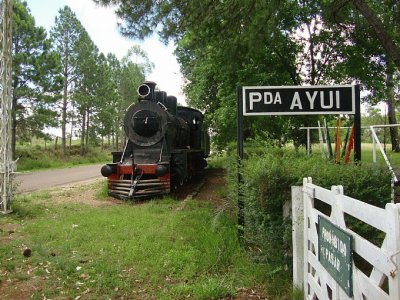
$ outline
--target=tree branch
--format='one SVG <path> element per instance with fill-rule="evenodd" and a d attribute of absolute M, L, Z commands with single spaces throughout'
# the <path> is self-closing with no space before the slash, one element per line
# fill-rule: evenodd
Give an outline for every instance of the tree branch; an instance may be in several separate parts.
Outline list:
<path fill-rule="evenodd" d="M 400 72 L 400 50 L 395 43 L 390 37 L 386 31 L 384 26 L 382 22 L 375 13 L 364 1 L 360 0 L 352 0 L 353 4 L 366 19 L 368 23 L 372 28 L 375 32 L 381 44 L 386 51 L 389 57 L 391 57 Z"/>

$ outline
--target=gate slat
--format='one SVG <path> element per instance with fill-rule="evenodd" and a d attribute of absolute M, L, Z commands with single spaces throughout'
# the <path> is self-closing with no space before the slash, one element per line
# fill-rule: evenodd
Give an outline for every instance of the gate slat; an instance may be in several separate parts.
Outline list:
<path fill-rule="evenodd" d="M 384 292 L 381 288 L 376 287 L 370 279 L 363 273 L 357 269 L 355 269 L 353 273 L 354 278 L 358 283 L 360 288 L 360 292 L 366 296 L 366 299 L 378 300 L 390 300 L 390 298 L 388 294 Z M 362 297 L 361 300 L 363 299 Z"/>
<path fill-rule="evenodd" d="M 388 231 L 387 230 L 386 219 L 387 215 L 386 210 L 360 201 L 350 197 L 343 195 L 341 195 L 342 201 L 341 205 L 344 212 L 351 215 L 356 218 L 384 232 Z"/>
<path fill-rule="evenodd" d="M 394 269 L 395 266 L 391 263 L 389 257 L 379 248 L 367 240 L 364 239 L 356 233 L 350 230 L 347 230 L 353 235 L 354 241 L 354 251 L 360 255 L 372 265 L 385 274 L 385 275 L 390 276 L 390 271 Z"/>

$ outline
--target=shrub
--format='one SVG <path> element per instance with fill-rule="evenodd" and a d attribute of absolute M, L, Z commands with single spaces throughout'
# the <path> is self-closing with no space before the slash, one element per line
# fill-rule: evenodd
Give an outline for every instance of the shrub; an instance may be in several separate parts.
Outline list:
<path fill-rule="evenodd" d="M 334 164 L 315 156 L 309 159 L 302 153 L 297 152 L 291 149 L 270 147 L 266 146 L 262 148 L 246 145 L 246 158 L 243 162 L 243 176 L 244 180 L 242 191 L 245 204 L 245 238 L 246 244 L 253 253 L 255 258 L 262 262 L 275 265 L 280 269 L 291 264 L 291 221 L 282 217 L 283 204 L 291 199 L 291 185 L 302 185 L 303 177 L 313 177 L 313 183 L 329 189 L 333 185 L 343 185 L 345 194 L 349 196 L 383 208 L 390 201 L 391 191 L 390 187 L 391 179 L 389 172 L 385 170 L 378 170 L 375 176 L 372 167 L 354 164 L 342 165 Z M 231 199 L 236 199 L 237 186 L 235 156 L 228 154 L 228 182 Z"/>

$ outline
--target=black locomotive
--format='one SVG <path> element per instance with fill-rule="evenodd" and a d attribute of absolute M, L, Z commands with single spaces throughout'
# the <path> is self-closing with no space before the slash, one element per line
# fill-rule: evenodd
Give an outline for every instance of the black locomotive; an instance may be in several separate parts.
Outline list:
<path fill-rule="evenodd" d="M 193 108 L 177 106 L 177 98 L 173 96 L 167 96 L 166 92 L 157 90 L 154 82 L 147 81 L 138 87 L 139 101 L 133 104 L 127 109 L 124 120 L 124 129 L 127 139 L 123 152 L 112 152 L 113 162 L 102 167 L 101 171 L 102 175 L 108 178 L 108 194 L 114 197 L 124 199 L 130 199 L 141 198 L 169 193 L 204 168 L 207 164 L 205 159 L 209 154 L 210 139 L 208 133 L 203 127 L 203 113 Z"/>

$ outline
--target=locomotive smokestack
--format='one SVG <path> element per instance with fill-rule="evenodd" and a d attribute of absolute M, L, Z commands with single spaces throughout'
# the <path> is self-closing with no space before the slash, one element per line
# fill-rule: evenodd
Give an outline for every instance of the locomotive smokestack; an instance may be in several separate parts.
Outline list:
<path fill-rule="evenodd" d="M 150 100 L 150 101 L 155 99 L 155 89 L 156 83 L 151 81 L 145 81 L 143 84 L 138 87 L 139 100 L 140 99 L 146 100 Z"/>

